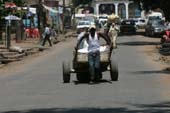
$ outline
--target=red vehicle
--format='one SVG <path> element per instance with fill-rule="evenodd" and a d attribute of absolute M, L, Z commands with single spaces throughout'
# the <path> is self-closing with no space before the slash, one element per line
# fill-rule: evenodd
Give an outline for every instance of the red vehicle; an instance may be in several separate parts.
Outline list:
<path fill-rule="evenodd" d="M 161 43 L 170 43 L 170 29 L 166 30 L 165 30 L 162 37 L 161 38 Z"/>

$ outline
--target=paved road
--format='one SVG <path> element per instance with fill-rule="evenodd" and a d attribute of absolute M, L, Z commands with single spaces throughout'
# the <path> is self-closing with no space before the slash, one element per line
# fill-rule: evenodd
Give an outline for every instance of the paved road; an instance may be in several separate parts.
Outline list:
<path fill-rule="evenodd" d="M 119 81 L 115 82 L 109 82 L 110 78 L 109 73 L 105 72 L 103 78 L 107 81 L 92 85 L 86 84 L 75 84 L 76 79 L 73 74 L 70 84 L 62 84 L 62 61 L 66 59 L 72 59 L 72 50 L 75 43 L 75 39 L 70 39 L 65 42 L 61 42 L 49 51 L 44 52 L 42 55 L 32 60 L 27 64 L 22 66 L 22 71 L 15 72 L 11 74 L 7 74 L 0 77 L 0 112 L 3 113 L 170 113 L 170 79 L 169 75 L 162 71 L 158 63 L 153 61 L 144 52 L 143 47 L 149 44 L 156 44 L 145 40 L 147 37 L 139 36 L 120 36 L 118 41 L 119 45 L 118 48 L 115 52 L 118 60 L 119 68 Z"/>

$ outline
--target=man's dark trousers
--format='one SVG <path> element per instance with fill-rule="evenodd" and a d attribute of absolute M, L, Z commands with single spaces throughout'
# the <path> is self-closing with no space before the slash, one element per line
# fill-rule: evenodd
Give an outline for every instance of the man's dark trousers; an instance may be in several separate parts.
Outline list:
<path fill-rule="evenodd" d="M 99 78 L 101 74 L 100 67 L 100 52 L 98 51 L 94 52 L 95 53 L 91 52 L 88 54 L 89 69 L 90 75 L 91 75 L 91 79 L 94 80 L 98 78 L 98 76 Z"/>
<path fill-rule="evenodd" d="M 46 34 L 46 35 L 43 41 L 42 46 L 44 46 L 46 41 L 47 39 L 48 41 L 50 46 L 52 46 L 52 44 L 50 38 L 50 34 Z"/>

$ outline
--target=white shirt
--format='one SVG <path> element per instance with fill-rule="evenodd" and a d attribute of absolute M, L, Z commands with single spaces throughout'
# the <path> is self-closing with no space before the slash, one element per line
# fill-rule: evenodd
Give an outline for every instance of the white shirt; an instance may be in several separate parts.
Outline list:
<path fill-rule="evenodd" d="M 89 37 L 88 44 L 89 44 L 88 49 L 89 52 L 94 52 L 100 50 L 100 45 L 99 40 L 96 32 L 95 35 L 92 39 L 92 37 L 89 33 Z"/>
<path fill-rule="evenodd" d="M 45 34 L 48 34 L 49 36 L 50 32 L 50 28 L 49 27 L 45 27 Z"/>

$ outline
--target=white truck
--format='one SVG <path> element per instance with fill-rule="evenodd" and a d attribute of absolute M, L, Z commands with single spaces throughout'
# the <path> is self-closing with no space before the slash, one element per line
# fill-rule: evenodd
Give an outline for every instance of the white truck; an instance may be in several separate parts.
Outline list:
<path fill-rule="evenodd" d="M 151 13 L 146 16 L 146 23 L 147 25 L 148 21 L 151 21 L 155 19 L 165 20 L 165 18 L 164 18 L 162 13 L 160 12 L 156 12 L 152 11 Z"/>

